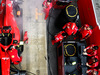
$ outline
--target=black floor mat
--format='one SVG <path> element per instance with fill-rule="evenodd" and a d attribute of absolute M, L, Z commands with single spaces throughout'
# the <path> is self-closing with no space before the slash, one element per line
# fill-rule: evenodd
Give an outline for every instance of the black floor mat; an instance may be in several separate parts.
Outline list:
<path fill-rule="evenodd" d="M 77 72 L 80 70 L 80 66 L 78 66 L 79 62 L 78 57 L 68 57 L 66 60 L 65 70 L 65 74 L 76 74 L 76 75 L 80 72 Z M 72 65 L 73 62 L 77 62 L 73 64 Z"/>
<path fill-rule="evenodd" d="M 64 69 L 65 69 L 65 75 L 68 75 L 68 74 L 73 75 L 74 73 L 75 75 L 81 75 L 81 74 L 85 74 L 86 75 L 86 70 L 87 70 L 86 63 L 87 62 L 87 57 L 81 54 L 83 53 L 83 49 L 85 48 L 85 43 L 82 42 L 82 43 L 81 42 L 76 42 L 76 43 L 63 43 L 63 46 L 64 48 L 63 49 L 64 49 L 64 52 L 67 50 L 67 55 L 64 54 L 64 64 L 65 64 Z M 76 64 L 72 65 L 72 62 L 75 62 Z M 75 49 L 76 49 L 76 52 L 75 52 Z M 73 55 L 73 56 L 70 56 L 70 55 Z M 75 54 L 74 53 L 75 53 Z M 73 54 L 74 54 L 74 55 Z M 66 64 L 65 63 L 66 63 Z"/>

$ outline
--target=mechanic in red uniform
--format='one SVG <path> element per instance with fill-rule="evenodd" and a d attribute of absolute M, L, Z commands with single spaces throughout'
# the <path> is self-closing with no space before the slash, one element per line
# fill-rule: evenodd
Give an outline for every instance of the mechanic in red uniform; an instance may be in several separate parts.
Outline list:
<path fill-rule="evenodd" d="M 92 69 L 87 70 L 86 73 L 89 75 L 98 75 L 98 73 L 97 69 L 92 68 Z"/>
<path fill-rule="evenodd" d="M 66 23 L 63 27 L 64 30 L 69 36 L 73 34 L 74 36 L 78 30 L 78 26 L 77 28 L 76 23 L 68 22 L 70 23 Z"/>
<path fill-rule="evenodd" d="M 98 70 L 98 75 L 100 75 L 100 67 Z"/>
<path fill-rule="evenodd" d="M 97 54 L 98 46 L 97 46 L 93 44 L 84 49 L 83 55 L 91 56 L 95 56 Z"/>
<path fill-rule="evenodd" d="M 78 28 L 75 23 L 69 22 L 70 23 L 66 23 L 63 27 L 64 31 L 62 31 L 56 35 L 55 34 L 55 38 L 54 36 L 55 40 L 52 40 L 52 45 L 55 45 L 53 44 L 63 40 L 63 38 L 64 38 L 73 34 L 74 35 L 75 35 L 78 29 Z"/>
<path fill-rule="evenodd" d="M 45 0 L 42 5 L 43 6 L 43 10 L 45 14 L 45 18 L 46 20 L 49 15 L 49 12 L 52 7 L 52 2 L 49 0 Z"/>
<path fill-rule="evenodd" d="M 79 31 L 81 35 L 80 40 L 85 39 L 86 39 L 91 36 L 93 27 L 88 25 L 89 24 L 86 24 L 80 28 Z"/>
<path fill-rule="evenodd" d="M 98 66 L 99 62 L 98 61 L 98 56 L 94 56 L 90 58 L 89 57 L 87 64 L 86 62 L 86 66 L 93 68 Z"/>
<path fill-rule="evenodd" d="M 65 38 L 63 37 L 66 37 L 66 33 L 63 31 L 60 32 L 54 36 L 54 40 L 52 40 L 52 45 L 55 45 L 53 44 L 61 41 Z"/>
<path fill-rule="evenodd" d="M 80 38 L 80 40 L 86 39 L 91 36 L 93 27 L 88 25 L 89 24 L 85 24 L 85 25 L 81 27 L 78 31 L 78 34 L 76 38 L 73 39 Z"/>

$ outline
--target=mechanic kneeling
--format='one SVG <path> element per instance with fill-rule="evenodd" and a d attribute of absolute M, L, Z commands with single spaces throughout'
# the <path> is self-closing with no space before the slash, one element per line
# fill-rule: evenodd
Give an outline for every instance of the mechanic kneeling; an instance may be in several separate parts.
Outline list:
<path fill-rule="evenodd" d="M 87 64 L 86 62 L 86 66 L 90 67 L 91 68 L 97 67 L 99 63 L 98 58 L 98 56 L 94 56 L 89 58 Z"/>
<path fill-rule="evenodd" d="M 97 46 L 93 44 L 84 49 L 83 55 L 92 56 L 98 55 L 97 54 L 98 46 Z"/>

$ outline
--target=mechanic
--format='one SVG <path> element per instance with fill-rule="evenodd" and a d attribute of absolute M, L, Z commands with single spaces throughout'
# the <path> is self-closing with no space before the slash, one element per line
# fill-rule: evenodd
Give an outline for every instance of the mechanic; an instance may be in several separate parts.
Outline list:
<path fill-rule="evenodd" d="M 73 35 L 71 34 L 75 35 L 78 30 L 78 28 L 75 23 L 69 22 L 70 23 L 66 23 L 63 27 L 64 31 L 69 35 Z"/>
<path fill-rule="evenodd" d="M 95 56 L 97 54 L 98 46 L 97 46 L 93 44 L 84 49 L 83 55 L 91 56 Z"/>
<path fill-rule="evenodd" d="M 66 33 L 63 31 L 60 32 L 54 36 L 54 40 L 52 40 L 52 45 L 55 45 L 53 44 L 61 41 L 66 37 Z"/>
<path fill-rule="evenodd" d="M 83 26 L 78 30 L 77 37 L 73 38 L 75 39 L 79 38 L 81 41 L 88 38 L 89 37 L 90 37 L 93 31 L 93 27 L 88 25 L 89 24 L 86 24 Z"/>
<path fill-rule="evenodd" d="M 49 15 L 49 12 L 52 7 L 52 2 L 49 0 L 45 0 L 42 5 L 43 6 L 43 10 L 45 14 L 45 18 L 46 20 Z"/>
<path fill-rule="evenodd" d="M 89 58 L 87 64 L 86 62 L 86 66 L 93 68 L 98 66 L 99 62 L 98 61 L 98 56 L 94 56 Z"/>
<path fill-rule="evenodd" d="M 91 68 L 93 69 L 89 69 L 85 72 L 89 75 L 98 75 L 98 73 L 97 69 Z"/>

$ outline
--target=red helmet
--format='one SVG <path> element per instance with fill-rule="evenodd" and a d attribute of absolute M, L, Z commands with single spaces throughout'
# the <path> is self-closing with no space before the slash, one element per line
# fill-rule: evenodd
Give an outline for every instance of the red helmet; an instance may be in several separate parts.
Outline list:
<path fill-rule="evenodd" d="M 84 24 L 85 27 L 89 27 L 89 25 L 88 24 Z"/>
<path fill-rule="evenodd" d="M 71 23 L 71 27 L 72 31 L 76 26 L 76 23 Z"/>

